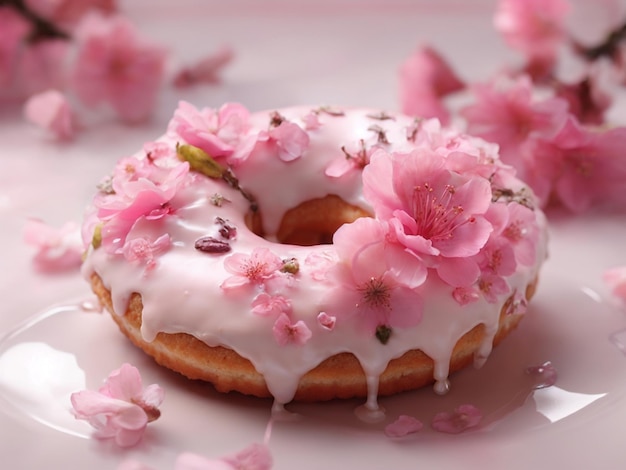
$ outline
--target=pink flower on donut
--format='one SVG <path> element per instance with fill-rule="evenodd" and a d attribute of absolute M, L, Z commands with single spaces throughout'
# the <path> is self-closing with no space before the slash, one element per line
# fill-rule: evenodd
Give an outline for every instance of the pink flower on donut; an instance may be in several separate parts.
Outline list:
<path fill-rule="evenodd" d="M 340 260 L 327 274 L 334 282 L 334 287 L 328 295 L 326 313 L 336 317 L 338 322 L 342 318 L 355 316 L 367 332 L 374 333 L 378 327 L 409 327 L 419 323 L 422 316 L 422 297 L 414 290 L 426 280 L 426 269 L 416 257 L 386 242 L 384 224 L 373 218 L 359 218 L 355 222 L 341 226 L 334 235 L 333 242 Z M 385 260 L 392 258 L 398 262 L 393 269 Z"/>
<path fill-rule="evenodd" d="M 491 185 L 488 179 L 472 175 L 456 173 L 448 168 L 446 158 L 427 148 L 419 148 L 408 154 L 387 154 L 382 151 L 373 155 L 369 166 L 363 170 L 364 195 L 374 208 L 377 217 L 387 222 L 389 226 L 388 239 L 423 261 L 427 266 L 436 270 L 441 279 L 453 286 L 467 286 L 475 282 L 481 271 L 474 257 L 485 245 L 493 229 L 491 223 L 484 217 L 492 201 Z"/>
<path fill-rule="evenodd" d="M 242 253 L 235 253 L 227 257 L 224 261 L 224 268 L 233 275 L 224 280 L 221 285 L 221 288 L 226 290 L 233 289 L 251 284 L 254 285 L 263 285 L 280 274 L 280 270 L 283 266 L 283 263 L 279 257 L 266 248 L 255 248 L 250 255 Z"/>
<path fill-rule="evenodd" d="M 187 143 L 201 149 L 214 158 L 228 157 L 229 161 L 245 160 L 256 142 L 256 137 L 247 135 L 250 128 L 249 119 L 249 112 L 243 105 L 236 103 L 226 103 L 218 110 L 210 108 L 204 108 L 200 110 L 188 102 L 181 101 L 168 126 L 168 132 L 178 137 Z"/>
<path fill-rule="evenodd" d="M 189 170 L 188 162 L 179 163 L 170 168 L 163 167 L 153 164 L 150 159 L 140 160 L 132 157 L 123 160 L 117 167 L 111 180 L 96 198 L 93 204 L 98 208 L 97 215 L 104 223 L 102 230 L 102 244 L 108 252 L 115 253 L 122 249 L 127 235 L 137 220 L 142 217 L 151 218 L 160 218 L 170 212 L 167 206 L 177 193 L 184 186 Z"/>

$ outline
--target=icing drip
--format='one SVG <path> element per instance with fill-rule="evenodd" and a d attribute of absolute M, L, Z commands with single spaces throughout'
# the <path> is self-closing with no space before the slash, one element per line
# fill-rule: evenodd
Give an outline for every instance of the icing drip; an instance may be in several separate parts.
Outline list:
<path fill-rule="evenodd" d="M 369 421 L 385 416 L 377 402 L 379 376 L 391 360 L 418 348 L 434 360 L 435 393 L 447 393 L 451 352 L 459 338 L 478 325 L 485 325 L 485 336 L 475 356 L 475 364 L 480 367 L 489 354 L 503 306 L 514 293 L 523 292 L 534 279 L 545 256 L 545 220 L 542 212 L 525 207 L 502 215 L 513 202 L 486 200 L 494 212 L 483 218 L 487 206 L 470 194 L 471 184 L 458 177 L 442 192 L 412 198 L 416 213 L 428 209 L 430 227 L 445 227 L 436 233 L 439 249 L 420 245 L 424 251 L 410 258 L 409 264 L 425 259 L 441 268 L 439 273 L 429 265 L 403 272 L 386 268 L 378 254 L 387 255 L 384 236 L 357 249 L 338 245 L 297 246 L 273 242 L 284 213 L 306 201 L 333 195 L 376 216 L 367 224 L 378 224 L 398 239 L 423 236 L 411 230 L 411 215 L 398 209 L 386 217 L 398 217 L 386 227 L 373 209 L 394 200 L 385 193 L 367 201 L 363 193 L 363 172 L 389 154 L 404 155 L 420 145 L 436 148 L 433 159 L 449 155 L 460 169 L 472 159 L 476 174 L 487 173 L 489 182 L 518 191 L 524 186 L 504 167 L 490 167 L 497 157 L 486 143 L 440 129 L 435 121 L 422 121 L 417 131 L 412 118 L 363 110 L 322 111 L 302 107 L 280 110 L 280 123 L 267 112 L 251 115 L 247 126 L 241 126 L 241 135 L 219 149 L 234 148 L 231 154 L 222 154 L 217 178 L 191 172 L 175 158 L 175 149 L 186 139 L 172 132 L 153 145 L 152 155 L 164 154 L 162 168 L 175 168 L 145 190 L 159 203 L 149 210 L 122 199 L 120 194 L 101 194 L 85 223 L 88 241 L 97 227 L 120 231 L 112 246 L 90 247 L 82 272 L 88 278 L 96 272 L 111 292 L 114 312 L 123 315 L 133 292 L 140 293 L 143 304 L 141 335 L 150 343 L 158 333 L 188 333 L 211 346 L 223 345 L 249 360 L 264 378 L 275 400 L 273 411 L 279 415 L 295 394 L 300 378 L 330 356 L 349 351 L 358 359 L 367 376 L 368 398 L 358 415 Z M 516 263 L 515 272 L 497 271 L 511 264 L 514 251 L 494 250 L 510 264 L 489 257 L 477 248 L 466 258 L 488 281 L 457 287 L 442 279 L 455 270 L 444 264 L 463 255 L 451 251 L 448 259 L 436 254 L 447 251 L 456 234 L 486 233 L 480 241 L 485 247 L 495 219 L 503 221 L 497 235 L 535 236 L 530 264 Z M 172 241 L 150 264 L 124 259 L 120 246 L 133 239 L 157 240 L 166 233 Z M 130 227 L 117 222 L 111 208 L 124 205 L 124 215 L 135 210 L 137 219 Z M 253 234 L 248 217 L 258 206 L 261 217 Z M 153 171 L 159 160 L 142 167 L 137 163 L 136 173 Z M 371 236 L 372 231 L 355 232 L 354 240 Z M 401 316 L 409 304 L 416 314 Z M 391 252 L 400 260 L 405 249 Z M 222 176 L 227 165 L 231 167 L 226 181 Z M 373 273 L 365 280 L 359 278 L 365 271 Z M 360 225 L 355 223 L 344 230 L 344 234 Z M 384 342 L 375 333 L 384 330 Z M 431 178 L 438 185 L 442 175 Z M 346 158 L 359 152 L 362 158 Z M 515 216 L 507 231 L 504 225 Z"/>

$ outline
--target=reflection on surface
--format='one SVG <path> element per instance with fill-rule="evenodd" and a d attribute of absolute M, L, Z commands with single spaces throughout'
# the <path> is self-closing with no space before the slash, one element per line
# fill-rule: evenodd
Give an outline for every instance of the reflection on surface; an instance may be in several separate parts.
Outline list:
<path fill-rule="evenodd" d="M 78 365 L 76 358 L 73 354 L 57 350 L 42 342 L 23 342 L 10 347 L 0 355 L 0 397 L 30 417 L 57 430 L 82 437 L 89 436 L 89 429 L 84 423 L 76 421 L 72 413 L 69 398 L 71 393 L 86 388 L 85 373 Z"/>
<path fill-rule="evenodd" d="M 625 329 L 612 334 L 610 338 L 611 343 L 615 345 L 625 356 L 626 354 L 626 329 Z"/>
<path fill-rule="evenodd" d="M 588 394 L 571 392 L 553 385 L 553 386 L 536 390 L 533 395 L 536 406 L 536 412 L 543 414 L 552 424 L 575 413 L 590 405 L 597 400 L 602 398 L 607 395 L 606 393 L 596 394 Z"/>

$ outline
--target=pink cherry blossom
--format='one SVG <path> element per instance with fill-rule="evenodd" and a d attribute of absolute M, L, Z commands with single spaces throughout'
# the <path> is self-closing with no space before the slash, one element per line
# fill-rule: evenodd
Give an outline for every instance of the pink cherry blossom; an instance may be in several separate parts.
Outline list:
<path fill-rule="evenodd" d="M 148 159 L 143 163 L 138 163 L 137 159 L 130 158 L 126 160 L 126 164 L 118 165 L 112 181 L 113 193 L 100 195 L 94 200 L 98 216 L 104 223 L 102 230 L 102 244 L 109 253 L 118 252 L 122 247 L 128 233 L 137 220 L 143 217 L 155 219 L 162 217 L 170 213 L 171 209 L 168 204 L 185 184 L 190 165 L 186 162 L 181 162 L 170 168 L 161 167 L 151 163 Z"/>
<path fill-rule="evenodd" d="M 566 40 L 565 20 L 570 7 L 566 0 L 499 0 L 494 19 L 495 28 L 502 34 L 506 42 L 512 47 L 522 52 L 529 62 L 535 62 L 552 64 L 556 57 L 559 48 Z"/>
<path fill-rule="evenodd" d="M 606 284 L 609 288 L 614 296 L 626 305 L 626 266 L 619 266 L 606 270 L 603 275 L 603 279 Z"/>
<path fill-rule="evenodd" d="M 416 258 L 386 243 L 384 226 L 378 221 L 368 218 L 361 218 L 352 223 L 342 226 L 334 235 L 333 242 L 340 260 L 329 273 L 329 278 L 333 280 L 334 287 L 329 292 L 324 302 L 327 315 L 336 317 L 338 322 L 354 317 L 364 331 L 372 334 L 380 327 L 409 327 L 418 324 L 422 317 L 422 299 L 415 289 L 425 281 L 426 269 Z M 398 262 L 394 267 L 397 271 L 392 270 L 385 260 L 390 256 L 387 251 L 393 251 Z"/>
<path fill-rule="evenodd" d="M 361 170 L 368 165 L 372 154 L 380 148 L 380 145 L 376 144 L 371 145 L 362 139 L 357 142 L 348 145 L 342 148 L 344 155 L 340 158 L 334 159 L 325 170 L 326 175 L 333 178 L 339 178 L 354 170 Z"/>
<path fill-rule="evenodd" d="M 53 88 L 58 89 L 64 89 L 66 82 L 66 60 L 70 48 L 70 44 L 69 40 L 63 39 L 48 39 L 28 44 L 22 51 L 16 72 L 19 79 L 18 87 L 21 95 L 27 96 Z"/>
<path fill-rule="evenodd" d="M 31 30 L 31 25 L 24 17 L 11 7 L 7 6 L 0 6 L 0 89 L 11 86 L 15 77 L 16 66 L 22 44 L 25 39 Z"/>
<path fill-rule="evenodd" d="M 617 208 L 626 207 L 626 195 L 624 189 L 626 182 L 626 160 L 623 156 L 623 149 L 626 144 L 626 127 L 618 127 L 606 130 L 583 127 L 572 118 L 551 143 L 560 169 L 553 187 L 554 194 L 563 205 L 574 212 L 582 212 L 595 205 L 605 204 Z"/>
<path fill-rule="evenodd" d="M 50 226 L 38 219 L 28 219 L 24 228 L 24 241 L 38 250 L 33 259 L 36 268 L 43 272 L 54 272 L 78 268 L 82 264 L 83 245 L 81 241 L 80 230 L 79 226 L 73 222 L 68 222 L 58 229 Z"/>
<path fill-rule="evenodd" d="M 137 122 L 147 119 L 151 114 L 156 104 L 157 94 L 161 87 L 164 70 L 165 51 L 141 38 L 128 20 L 120 16 L 105 17 L 95 14 L 90 14 L 83 19 L 76 35 L 78 46 L 76 61 L 72 76 L 73 88 L 77 95 L 86 105 L 94 106 L 104 102 L 110 104 L 121 119 L 130 122 Z"/>
<path fill-rule="evenodd" d="M 163 400 L 164 392 L 158 385 L 154 384 L 149 386 L 144 389 L 139 371 L 130 364 L 123 364 L 120 369 L 113 371 L 106 380 L 104 384 L 97 392 L 88 390 L 73 393 L 70 398 L 76 418 L 88 421 L 96 430 L 95 437 L 100 438 L 113 438 L 117 444 L 123 447 L 128 447 L 137 444 L 141 439 L 148 423 L 157 419 L 160 415 L 159 407 Z"/>
<path fill-rule="evenodd" d="M 614 87 L 616 81 L 615 72 L 606 62 L 600 61 L 589 64 L 584 76 L 571 83 L 557 83 L 555 87 L 556 96 L 568 102 L 569 112 L 573 115 L 582 123 L 600 125 L 605 122 L 605 113 L 613 103 Z"/>
<path fill-rule="evenodd" d="M 178 456 L 174 468 L 176 470 L 270 470 L 273 465 L 273 457 L 267 445 L 256 443 L 245 448 L 236 454 L 218 459 L 208 459 L 200 455 L 189 453 L 184 453 Z"/>
<path fill-rule="evenodd" d="M 482 412 L 477 408 L 470 404 L 459 405 L 453 412 L 439 412 L 433 419 L 431 426 L 435 431 L 452 434 L 457 434 L 466 430 L 477 426 L 482 419 Z"/>
<path fill-rule="evenodd" d="M 300 320 L 294 323 L 293 323 L 286 313 L 281 313 L 275 321 L 273 328 L 274 337 L 279 345 L 284 346 L 289 344 L 302 345 L 306 343 L 310 339 L 312 335 L 311 331 L 304 321 Z"/>
<path fill-rule="evenodd" d="M 516 202 L 507 204 L 493 204 L 492 209 L 505 210 L 506 216 L 506 221 L 501 227 L 501 229 L 494 230 L 509 243 L 513 249 L 516 261 L 521 264 L 528 266 L 532 265 L 536 260 L 536 254 L 537 242 L 539 238 L 539 229 L 536 223 L 536 214 L 532 209 Z"/>
<path fill-rule="evenodd" d="M 68 140 L 72 138 L 74 134 L 76 126 L 74 113 L 65 96 L 60 92 L 56 90 L 50 90 L 36 95 L 31 96 L 26 102 L 24 106 L 24 113 L 27 120 L 40 127 L 48 131 L 59 140 Z"/>
<path fill-rule="evenodd" d="M 322 125 L 319 118 L 319 112 L 312 111 L 303 116 L 302 119 L 306 131 L 316 130 L 320 128 Z"/>
<path fill-rule="evenodd" d="M 270 129 L 267 134 L 269 141 L 274 142 L 278 151 L 278 157 L 285 162 L 289 162 L 300 158 L 309 144 L 309 137 L 307 132 L 298 125 L 287 120 L 283 120 L 279 125 Z"/>
<path fill-rule="evenodd" d="M 373 155 L 369 166 L 363 170 L 364 196 L 373 206 L 377 217 L 388 221 L 390 228 L 389 238 L 436 269 L 441 279 L 454 286 L 468 286 L 475 281 L 479 273 L 479 268 L 472 256 L 477 254 L 487 241 L 493 228 L 484 216 L 491 203 L 491 186 L 488 179 L 472 175 L 463 175 L 450 170 L 446 167 L 446 158 L 426 148 L 419 148 L 408 154 L 388 154 L 381 152 Z"/>
<path fill-rule="evenodd" d="M 478 279 L 477 284 L 478 289 L 489 303 L 497 303 L 501 295 L 509 294 L 510 290 L 510 286 L 504 277 L 498 275 L 488 271 L 483 271 Z"/>
<path fill-rule="evenodd" d="M 481 250 L 477 256 L 477 261 L 481 271 L 486 272 L 502 277 L 506 277 L 511 275 L 515 272 L 517 265 L 513 248 L 508 240 L 504 237 L 492 237 Z"/>
<path fill-rule="evenodd" d="M 256 137 L 247 134 L 250 129 L 249 117 L 250 113 L 245 107 L 237 103 L 226 103 L 218 111 L 207 107 L 199 110 L 191 104 L 181 100 L 168 127 L 168 132 L 174 136 L 180 138 L 185 142 L 201 149 L 214 158 L 229 157 L 234 161 L 245 160 L 256 142 Z"/>
<path fill-rule="evenodd" d="M 254 285 L 263 285 L 272 278 L 278 275 L 283 263 L 279 257 L 266 248 L 260 248 L 256 247 L 249 255 L 242 253 L 235 253 L 227 257 L 224 261 L 224 266 L 226 270 L 233 275 L 224 280 L 221 285 L 222 289 L 229 290 L 251 284 Z"/>
<path fill-rule="evenodd" d="M 222 69 L 232 61 L 234 56 L 234 52 L 232 48 L 228 46 L 223 46 L 215 52 L 202 58 L 192 65 L 184 68 L 177 72 L 173 80 L 174 86 L 181 88 L 187 87 L 202 83 L 213 84 L 217 84 L 221 81 L 220 76 Z"/>
<path fill-rule="evenodd" d="M 445 123 L 449 121 L 449 113 L 442 102 L 442 98 L 449 94 L 463 89 L 465 85 L 457 76 L 452 69 L 440 54 L 432 48 L 427 46 L 419 48 L 405 60 L 400 69 L 399 76 L 399 86 L 401 109 L 405 114 L 428 118 L 435 117 Z"/>
<path fill-rule="evenodd" d="M 24 0 L 28 9 L 40 17 L 58 25 L 62 26 L 66 29 L 74 25 L 88 12 L 94 10 L 99 10 L 106 13 L 110 13 L 116 11 L 116 0 Z"/>
<path fill-rule="evenodd" d="M 279 295 L 271 295 L 265 292 L 260 292 L 255 298 L 252 303 L 252 313 L 262 316 L 277 316 L 283 313 L 290 314 L 292 309 L 291 302 L 286 297 Z"/>
<path fill-rule="evenodd" d="M 410 434 L 416 433 L 420 431 L 423 427 L 423 423 L 415 418 L 407 415 L 400 415 L 397 420 L 390 424 L 385 427 L 384 431 L 387 436 L 393 438 L 404 437 Z"/>
<path fill-rule="evenodd" d="M 148 271 L 154 269 L 157 263 L 156 257 L 169 249 L 172 243 L 169 234 L 164 234 L 152 241 L 148 237 L 127 238 L 122 248 L 122 252 L 126 260 L 133 262 L 143 263 Z"/>
<path fill-rule="evenodd" d="M 467 120 L 469 133 L 500 145 L 500 154 L 503 161 L 514 166 L 520 171 L 523 162 L 525 146 L 538 139 L 551 140 L 563 127 L 567 118 L 567 102 L 558 98 L 549 98 L 541 100 L 533 98 L 533 85 L 528 77 L 523 76 L 514 81 L 498 78 L 488 84 L 476 85 L 473 89 L 477 101 L 461 110 L 461 114 Z"/>

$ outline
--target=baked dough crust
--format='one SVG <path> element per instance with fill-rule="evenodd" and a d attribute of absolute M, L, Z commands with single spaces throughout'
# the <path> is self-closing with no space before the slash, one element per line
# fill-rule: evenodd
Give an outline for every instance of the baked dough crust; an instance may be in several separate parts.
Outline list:
<path fill-rule="evenodd" d="M 133 343 L 155 359 L 158 364 L 173 370 L 191 379 L 197 379 L 209 382 L 220 392 L 237 391 L 244 394 L 260 397 L 271 397 L 262 375 L 257 372 L 252 363 L 231 349 L 219 346 L 213 347 L 186 333 L 168 334 L 160 332 L 152 342 L 145 341 L 141 336 L 142 308 L 141 296 L 136 293 L 132 295 L 125 313 L 121 315 L 115 313 L 112 306 L 111 294 L 97 274 L 91 276 L 92 289 L 122 331 Z M 356 357 L 349 353 L 341 353 L 326 359 L 301 378 L 294 400 L 299 401 L 323 401 L 338 398 L 367 397 L 366 377 Z M 378 396 L 384 396 L 418 388 L 433 382 L 433 360 L 420 350 L 411 350 L 400 357 L 392 360 L 380 378 Z M 469 365 L 484 336 L 484 325 L 480 324 L 459 339 L 453 351 L 450 366 L 451 373 Z M 498 330 L 494 339 L 494 347 L 518 325 L 524 314 L 505 314 L 506 303 L 501 312 Z M 526 288 L 527 300 L 534 295 L 536 280 Z"/>

